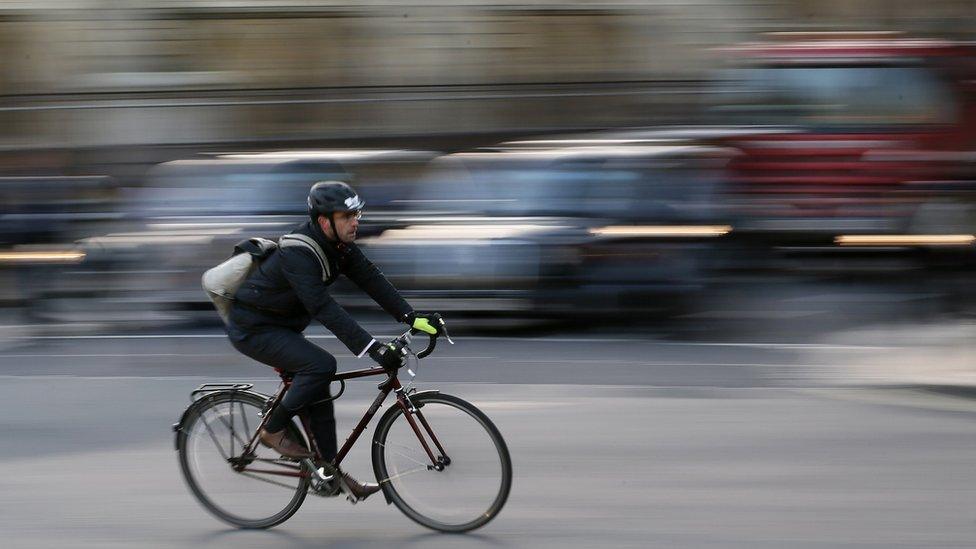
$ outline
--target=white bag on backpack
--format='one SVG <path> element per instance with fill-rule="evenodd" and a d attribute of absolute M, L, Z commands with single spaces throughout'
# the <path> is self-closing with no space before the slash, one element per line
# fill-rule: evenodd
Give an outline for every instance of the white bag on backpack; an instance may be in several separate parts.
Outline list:
<path fill-rule="evenodd" d="M 206 271 L 202 277 L 202 285 L 224 323 L 227 325 L 234 296 L 257 262 L 252 254 L 244 252 L 234 255 L 229 259 Z"/>
<path fill-rule="evenodd" d="M 239 243 L 235 248 L 235 254 L 231 258 L 204 272 L 202 279 L 202 285 L 208 297 L 213 303 L 224 324 L 228 323 L 235 294 L 251 272 L 259 263 L 277 247 L 276 243 L 267 239 L 255 238 Z"/>

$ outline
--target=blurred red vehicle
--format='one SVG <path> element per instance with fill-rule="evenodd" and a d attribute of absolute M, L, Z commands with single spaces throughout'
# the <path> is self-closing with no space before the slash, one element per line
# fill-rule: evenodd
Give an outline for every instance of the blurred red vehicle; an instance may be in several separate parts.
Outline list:
<path fill-rule="evenodd" d="M 943 40 L 905 38 L 893 33 L 775 33 L 770 41 L 728 47 L 737 67 L 721 76 L 716 110 L 724 122 L 755 129 L 733 134 L 722 142 L 742 152 L 730 164 L 732 184 L 730 200 L 740 217 L 735 230 L 786 247 L 833 249 L 837 246 L 881 249 L 960 246 L 971 249 L 976 223 L 973 195 L 976 160 L 976 59 L 971 45 Z"/>

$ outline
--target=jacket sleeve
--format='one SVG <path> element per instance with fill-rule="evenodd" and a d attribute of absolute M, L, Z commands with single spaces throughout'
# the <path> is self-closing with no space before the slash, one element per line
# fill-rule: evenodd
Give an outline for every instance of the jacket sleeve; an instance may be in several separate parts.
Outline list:
<path fill-rule="evenodd" d="M 288 247 L 279 249 L 282 259 L 282 270 L 285 277 L 310 315 L 320 322 L 338 338 L 351 352 L 359 357 L 363 356 L 375 340 L 332 298 L 328 291 L 326 283 L 322 281 L 322 269 L 317 259 L 313 256 L 313 252 L 299 247 Z"/>
<path fill-rule="evenodd" d="M 403 298 L 398 291 L 383 274 L 365 255 L 356 245 L 349 245 L 349 261 L 344 274 L 365 292 L 389 314 L 398 321 L 402 322 L 407 314 L 413 312 L 412 308 Z"/>

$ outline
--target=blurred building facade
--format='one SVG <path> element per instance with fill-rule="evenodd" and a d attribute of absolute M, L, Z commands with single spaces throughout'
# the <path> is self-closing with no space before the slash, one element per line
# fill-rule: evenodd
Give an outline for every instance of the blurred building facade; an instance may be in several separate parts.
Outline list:
<path fill-rule="evenodd" d="M 658 0 L 553 2 L 457 2 L 193 1 L 146 2 L 142 1 L 52 0 L 0 3 L 0 148 L 15 149 L 289 140 L 440 133 L 459 133 L 685 123 L 693 121 L 701 84 L 722 61 L 713 48 L 754 37 L 757 32 L 788 29 L 892 29 L 957 38 L 971 37 L 976 1 L 938 0 L 922 4 L 901 0 L 845 1 L 747 0 L 676 2 Z"/>

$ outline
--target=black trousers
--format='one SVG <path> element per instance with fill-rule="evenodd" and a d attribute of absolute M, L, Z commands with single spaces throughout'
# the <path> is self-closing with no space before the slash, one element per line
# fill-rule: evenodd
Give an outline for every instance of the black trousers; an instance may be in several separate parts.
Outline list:
<path fill-rule="evenodd" d="M 323 458 L 331 461 L 337 453 L 336 428 L 333 401 L 320 402 L 329 396 L 329 385 L 336 372 L 337 362 L 333 355 L 306 339 L 302 333 L 285 328 L 262 326 L 259 330 L 251 331 L 244 334 L 237 330 L 231 330 L 231 343 L 241 353 L 267 365 L 285 370 L 294 374 L 292 385 L 283 397 L 282 405 L 292 413 L 307 412 L 311 421 L 311 429 Z"/>

